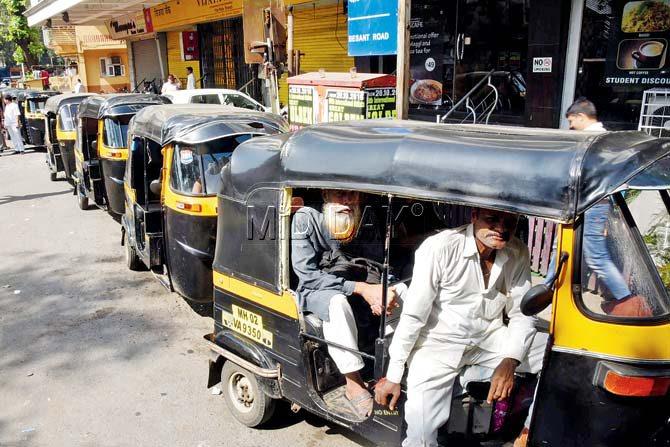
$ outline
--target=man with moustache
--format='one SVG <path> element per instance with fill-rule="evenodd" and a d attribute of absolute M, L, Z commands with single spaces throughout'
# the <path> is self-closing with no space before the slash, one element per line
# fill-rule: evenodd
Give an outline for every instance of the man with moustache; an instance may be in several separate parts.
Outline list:
<path fill-rule="evenodd" d="M 291 260 L 293 269 L 299 280 L 298 291 L 302 309 L 313 313 L 323 320 L 324 339 L 358 351 L 358 332 L 352 304 L 359 305 L 348 300 L 363 300 L 374 316 L 382 313 L 382 285 L 349 280 L 326 271 L 324 267 L 325 261 L 335 253 L 345 253 L 349 259 L 362 258 L 382 263 L 384 252 L 383 239 L 373 220 L 367 221 L 370 225 L 361 224 L 362 213 L 359 193 L 355 191 L 325 190 L 323 194 L 324 203 L 322 212 L 310 207 L 302 207 L 296 213 L 292 222 Z M 329 353 L 346 380 L 345 395 L 361 418 L 371 415 L 373 400 L 364 383 L 359 372 L 364 366 L 361 356 L 329 345 Z M 396 286 L 389 288 L 387 309 L 394 309 L 397 295 L 404 288 Z"/>
<path fill-rule="evenodd" d="M 389 407 L 394 410 L 400 394 L 400 385 L 407 361 L 407 400 L 404 407 L 407 431 L 403 447 L 438 446 L 438 429 L 448 421 L 454 382 L 467 367 L 482 381 L 492 371 L 490 390 L 487 399 L 489 403 L 509 397 L 512 390 L 515 371 L 537 373 L 541 370 L 543 353 L 547 339 L 546 334 L 536 334 L 534 317 L 524 316 L 520 310 L 521 299 L 531 285 L 528 248 L 514 236 L 518 215 L 493 210 L 473 209 L 471 224 L 444 231 L 427 239 L 416 252 L 412 281 L 404 299 L 402 313 L 389 350 L 390 360 L 386 377 L 375 387 L 375 400 L 385 406 L 390 395 Z M 525 427 L 514 446 L 525 446 L 528 431 Z M 503 312 L 510 318 L 508 324 L 504 324 Z"/>

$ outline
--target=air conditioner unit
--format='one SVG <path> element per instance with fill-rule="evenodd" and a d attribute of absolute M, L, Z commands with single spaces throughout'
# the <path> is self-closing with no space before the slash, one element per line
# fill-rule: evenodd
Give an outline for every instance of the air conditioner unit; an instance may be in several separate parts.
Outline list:
<path fill-rule="evenodd" d="M 644 92 L 638 130 L 642 131 L 652 136 L 659 137 L 670 137 L 670 89 L 665 89 L 655 88 Z"/>

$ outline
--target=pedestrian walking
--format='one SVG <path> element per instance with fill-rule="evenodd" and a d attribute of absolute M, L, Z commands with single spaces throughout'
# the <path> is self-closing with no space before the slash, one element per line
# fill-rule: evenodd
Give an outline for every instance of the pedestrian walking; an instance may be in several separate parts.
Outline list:
<path fill-rule="evenodd" d="M 5 103 L 4 120 L 4 125 L 9 135 L 16 153 L 23 154 L 25 149 L 24 148 L 23 141 L 20 129 L 20 113 L 18 105 L 14 100 L 14 96 L 8 95 L 4 99 Z"/>
<path fill-rule="evenodd" d="M 187 90 L 194 89 L 196 88 L 196 84 L 195 77 L 193 72 L 193 68 L 189 66 L 189 67 L 186 68 L 187 72 L 187 83 L 186 88 Z"/>
<path fill-rule="evenodd" d="M 77 79 L 77 81 L 74 86 L 73 92 L 75 93 L 79 93 L 83 92 L 83 85 L 80 79 Z"/>

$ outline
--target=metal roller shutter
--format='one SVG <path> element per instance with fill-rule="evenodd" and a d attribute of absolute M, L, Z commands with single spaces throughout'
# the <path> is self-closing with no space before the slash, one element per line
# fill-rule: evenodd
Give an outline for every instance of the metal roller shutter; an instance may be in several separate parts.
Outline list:
<path fill-rule="evenodd" d="M 139 84 L 144 80 L 150 80 L 155 79 L 156 84 L 159 88 L 162 84 L 160 64 L 157 51 L 156 39 L 150 39 L 132 42 L 133 59 L 135 72 L 136 83 Z"/>
<path fill-rule="evenodd" d="M 350 68 L 355 66 L 354 58 L 347 55 L 348 49 L 347 15 L 343 13 L 341 4 L 338 6 L 331 6 L 314 8 L 310 7 L 294 11 L 294 49 L 305 54 L 301 59 L 300 66 L 301 73 L 314 72 L 322 68 L 329 72 L 348 72 Z M 288 91 L 286 81 L 286 74 L 280 81 L 280 100 L 285 106 L 288 102 Z"/>

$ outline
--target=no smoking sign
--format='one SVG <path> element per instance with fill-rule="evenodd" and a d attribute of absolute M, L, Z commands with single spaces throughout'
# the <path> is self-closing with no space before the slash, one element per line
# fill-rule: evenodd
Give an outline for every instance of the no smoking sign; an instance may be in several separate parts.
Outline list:
<path fill-rule="evenodd" d="M 534 57 L 533 60 L 533 73 L 548 73 L 552 72 L 552 57 Z"/>

